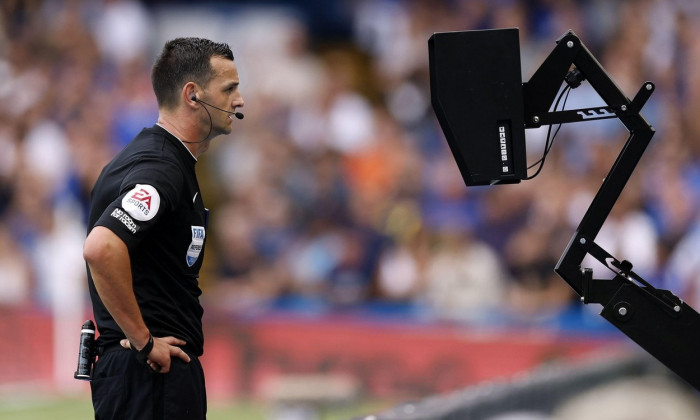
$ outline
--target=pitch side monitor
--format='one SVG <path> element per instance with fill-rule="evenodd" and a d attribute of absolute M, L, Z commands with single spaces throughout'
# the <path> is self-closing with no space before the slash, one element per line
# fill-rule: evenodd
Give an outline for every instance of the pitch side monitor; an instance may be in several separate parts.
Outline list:
<path fill-rule="evenodd" d="M 518 28 L 482 30 L 434 33 L 429 40 L 429 54 L 431 99 L 432 105 L 466 185 L 480 185 L 517 183 L 526 177 L 526 169 L 524 113 Z"/>

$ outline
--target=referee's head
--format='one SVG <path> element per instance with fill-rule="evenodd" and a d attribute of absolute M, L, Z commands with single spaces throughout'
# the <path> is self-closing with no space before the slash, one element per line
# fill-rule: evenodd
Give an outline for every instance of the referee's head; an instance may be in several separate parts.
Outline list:
<path fill-rule="evenodd" d="M 233 61 L 233 54 L 228 44 L 215 42 L 201 38 L 187 37 L 189 38 L 177 38 L 167 42 L 152 68 L 151 79 L 159 108 L 166 109 L 174 109 L 178 104 L 180 95 L 185 84 L 191 81 L 205 88 L 214 74 L 211 64 L 212 57 L 219 57 Z"/>
<path fill-rule="evenodd" d="M 207 150 L 210 141 L 218 135 L 231 133 L 233 121 L 232 116 L 242 120 L 243 114 L 236 109 L 244 106 L 244 100 L 238 88 L 240 83 L 238 71 L 230 47 L 224 43 L 217 43 L 203 38 L 178 38 L 167 42 L 152 69 L 151 78 L 159 109 L 158 124 L 173 134 L 184 143 L 195 157 Z"/>

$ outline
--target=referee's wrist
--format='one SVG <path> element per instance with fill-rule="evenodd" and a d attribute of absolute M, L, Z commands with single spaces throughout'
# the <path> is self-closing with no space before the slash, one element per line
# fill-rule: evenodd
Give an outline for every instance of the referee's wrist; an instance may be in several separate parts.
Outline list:
<path fill-rule="evenodd" d="M 153 336 L 149 333 L 148 339 L 145 345 L 139 350 L 131 341 L 130 346 L 132 350 L 135 354 L 137 359 L 140 363 L 146 363 L 148 356 L 152 350 L 154 346 L 154 341 Z"/>

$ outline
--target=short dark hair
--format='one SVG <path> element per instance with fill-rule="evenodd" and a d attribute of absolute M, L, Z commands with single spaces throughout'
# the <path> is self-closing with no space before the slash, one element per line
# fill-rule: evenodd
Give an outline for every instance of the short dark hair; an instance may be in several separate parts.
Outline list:
<path fill-rule="evenodd" d="M 185 38 L 178 38 L 168 41 L 153 66 L 151 73 L 151 80 L 159 108 L 173 109 L 178 103 L 178 96 L 183 85 L 189 81 L 193 81 L 202 86 L 206 86 L 213 75 L 210 61 L 213 56 L 220 56 L 234 61 L 233 53 L 227 43 L 218 43 L 202 38 L 189 37 Z"/>

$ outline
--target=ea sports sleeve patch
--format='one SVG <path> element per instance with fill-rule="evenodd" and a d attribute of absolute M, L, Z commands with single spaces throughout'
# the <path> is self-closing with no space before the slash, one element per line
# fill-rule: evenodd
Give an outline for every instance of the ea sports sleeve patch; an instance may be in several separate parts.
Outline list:
<path fill-rule="evenodd" d="M 148 221 L 154 218 L 158 212 L 160 205 L 160 197 L 158 192 L 153 186 L 145 184 L 136 184 L 135 187 L 124 195 L 121 202 L 121 207 L 134 219 L 141 221 Z"/>
<path fill-rule="evenodd" d="M 141 241 L 147 233 L 158 221 L 163 214 L 167 213 L 167 203 L 161 200 L 162 195 L 152 184 L 136 184 L 117 198 L 108 206 L 95 224 L 107 227 L 120 237 L 127 245 L 131 249 Z"/>

